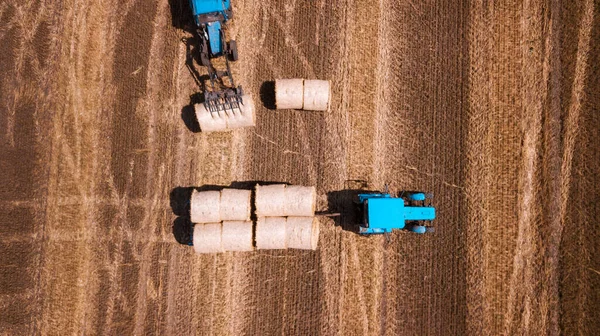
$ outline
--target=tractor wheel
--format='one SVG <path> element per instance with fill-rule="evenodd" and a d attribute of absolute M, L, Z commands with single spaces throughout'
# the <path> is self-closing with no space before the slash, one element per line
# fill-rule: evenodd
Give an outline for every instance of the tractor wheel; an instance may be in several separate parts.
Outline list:
<path fill-rule="evenodd" d="M 285 206 L 286 202 L 285 195 L 285 190 L 286 186 L 283 184 L 276 184 L 272 185 L 256 185 L 255 190 L 255 197 L 256 213 L 257 217 L 266 217 L 285 216 Z"/>
<path fill-rule="evenodd" d="M 422 225 L 408 225 L 406 228 L 410 231 L 415 233 L 422 234 L 426 233 L 427 231 L 427 227 Z"/>
<path fill-rule="evenodd" d="M 408 200 L 413 201 L 424 201 L 426 198 L 426 194 L 422 192 L 410 192 L 406 194 L 405 195 L 405 196 Z"/>
<path fill-rule="evenodd" d="M 316 192 L 315 187 L 297 186 L 289 185 L 285 187 L 285 216 L 314 216 L 316 199 Z"/>
<path fill-rule="evenodd" d="M 202 132 L 216 132 L 223 131 L 227 130 L 227 122 L 225 114 L 223 111 L 212 113 L 205 108 L 207 107 L 203 104 L 195 104 L 195 112 L 198 123 Z"/>
<path fill-rule="evenodd" d="M 279 109 L 303 109 L 303 101 L 304 79 L 278 79 L 275 81 L 275 85 L 276 107 Z"/>
<path fill-rule="evenodd" d="M 253 226 L 251 221 L 223 221 L 222 226 L 222 245 L 224 251 L 253 251 L 253 245 L 252 232 Z"/>
<path fill-rule="evenodd" d="M 230 129 L 255 126 L 255 109 L 253 100 L 251 95 L 244 95 L 241 97 L 242 101 L 239 107 L 232 110 L 227 110 L 225 113 L 227 120 L 227 128 Z"/>
<path fill-rule="evenodd" d="M 230 59 L 233 63 L 234 62 L 238 60 L 238 57 L 237 44 L 235 40 L 231 40 L 228 44 L 229 53 Z"/>
<path fill-rule="evenodd" d="M 191 197 L 190 212 L 190 218 L 192 223 L 215 223 L 221 221 L 220 214 L 220 197 L 221 193 L 218 191 L 205 191 L 199 192 L 194 190 Z"/>
<path fill-rule="evenodd" d="M 204 224 L 197 224 L 194 226 L 193 241 L 193 245 L 195 252 L 199 254 L 208 253 L 216 253 L 223 252 L 222 241 L 222 227 L 221 223 L 206 223 Z"/>
<path fill-rule="evenodd" d="M 263 217 L 256 220 L 256 233 L 255 237 L 257 249 L 287 249 L 286 217 Z"/>
<path fill-rule="evenodd" d="M 314 217 L 288 217 L 286 222 L 287 246 L 289 248 L 299 249 L 314 250 L 317 248 L 319 236 L 319 225 L 318 220 Z"/>
<path fill-rule="evenodd" d="M 304 80 L 303 101 L 303 109 L 306 110 L 321 111 L 325 111 L 328 109 L 330 101 L 330 82 L 326 80 Z"/>
<path fill-rule="evenodd" d="M 250 220 L 251 200 L 251 190 L 223 189 L 220 196 L 220 219 L 223 221 L 246 221 Z"/>

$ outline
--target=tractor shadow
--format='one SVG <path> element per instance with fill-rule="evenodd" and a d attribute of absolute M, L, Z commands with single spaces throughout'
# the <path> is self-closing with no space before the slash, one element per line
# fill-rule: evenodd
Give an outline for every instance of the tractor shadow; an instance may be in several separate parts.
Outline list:
<path fill-rule="evenodd" d="M 178 29 L 181 29 L 187 32 L 195 31 L 195 24 L 193 19 L 193 15 L 189 0 L 169 0 L 170 11 L 171 11 L 172 26 Z"/>
<path fill-rule="evenodd" d="M 205 185 L 198 187 L 177 187 L 171 190 L 170 195 L 170 204 L 173 214 L 177 216 L 174 220 L 172 226 L 172 232 L 177 242 L 186 245 L 191 245 L 192 241 L 193 228 L 193 224 L 190 219 L 191 197 L 194 190 L 201 191 L 220 191 L 226 188 L 240 189 L 252 191 L 251 196 L 251 220 L 255 223 L 257 219 L 255 215 L 255 196 L 254 189 L 256 185 L 283 184 L 289 185 L 290 183 L 285 182 L 263 181 L 255 180 L 253 181 L 240 181 L 232 182 L 229 186 L 217 185 Z"/>
<path fill-rule="evenodd" d="M 362 193 L 372 193 L 372 191 L 361 189 L 346 189 L 348 190 L 334 191 L 327 193 L 328 207 L 328 213 L 339 213 L 340 216 L 332 217 L 336 226 L 340 226 L 343 230 L 358 233 L 361 220 L 362 213 L 360 204 L 358 202 L 358 195 Z"/>
<path fill-rule="evenodd" d="M 194 133 L 200 133 L 201 129 L 196 117 L 194 105 L 204 103 L 204 98 L 202 93 L 206 88 L 206 82 L 209 78 L 208 75 L 201 75 L 195 64 L 200 61 L 200 51 L 198 47 L 200 45 L 201 39 L 197 31 L 189 1 L 190 0 L 169 0 L 172 26 L 187 33 L 188 36 L 181 39 L 186 48 L 186 66 L 192 77 L 199 88 L 199 93 L 192 94 L 190 97 L 190 104 L 183 107 L 181 111 L 181 117 L 188 130 Z"/>

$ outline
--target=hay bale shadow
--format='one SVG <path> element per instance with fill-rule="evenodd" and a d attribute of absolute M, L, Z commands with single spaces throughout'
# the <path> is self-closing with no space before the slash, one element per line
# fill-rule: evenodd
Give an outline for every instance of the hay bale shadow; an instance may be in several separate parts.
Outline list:
<path fill-rule="evenodd" d="M 275 82 L 273 81 L 266 81 L 264 82 L 263 82 L 260 88 L 260 97 L 264 107 L 270 110 L 275 110 L 276 108 L 275 86 Z"/>

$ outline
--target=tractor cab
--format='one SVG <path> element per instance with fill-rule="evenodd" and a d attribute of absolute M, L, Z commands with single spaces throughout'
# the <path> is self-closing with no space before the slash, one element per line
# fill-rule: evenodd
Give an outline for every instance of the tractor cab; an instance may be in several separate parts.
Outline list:
<path fill-rule="evenodd" d="M 196 24 L 202 30 L 198 32 L 207 43 L 206 49 L 209 58 L 212 58 L 220 56 L 226 51 L 227 47 L 224 42 L 223 30 L 223 24 L 231 18 L 232 14 L 230 2 L 229 0 L 190 0 L 190 4 Z"/>
<path fill-rule="evenodd" d="M 417 233 L 424 233 L 432 230 L 422 223 L 429 222 L 435 219 L 435 208 L 432 206 L 427 206 L 423 203 L 427 197 L 424 193 L 418 192 L 416 193 L 409 193 L 400 197 L 393 197 L 388 193 L 359 194 L 358 199 L 359 207 L 362 214 L 361 223 L 359 229 L 359 233 L 364 234 L 379 234 L 390 233 L 395 229 L 405 229 Z"/>

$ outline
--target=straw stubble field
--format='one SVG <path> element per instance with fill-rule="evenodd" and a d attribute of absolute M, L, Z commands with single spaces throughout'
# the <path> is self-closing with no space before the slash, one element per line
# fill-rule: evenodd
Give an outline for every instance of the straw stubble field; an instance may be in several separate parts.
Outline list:
<path fill-rule="evenodd" d="M 257 103 L 257 127 L 228 133 L 206 134 L 191 132 L 184 108 L 198 89 L 186 65 L 185 0 L 37 1 L 4 1 L 0 6 L 1 79 L 0 84 L 0 233 L 0 334 L 198 334 L 261 335 L 284 334 L 325 335 L 408 334 L 599 334 L 600 328 L 598 229 L 599 118 L 600 8 L 591 0 L 565 4 L 559 1 L 437 1 L 233 1 L 235 16 L 227 34 L 238 41 L 240 60 L 232 67 L 237 80 Z M 172 228 L 175 217 L 172 201 L 175 187 L 226 185 L 241 181 L 278 181 L 317 186 L 319 211 L 346 198 L 338 192 L 352 179 L 368 179 L 370 187 L 433 191 L 438 212 L 435 234 L 419 236 L 401 232 L 390 237 L 359 237 L 323 217 L 318 251 L 265 251 L 199 255 L 175 241 Z M 293 77 L 330 79 L 334 90 L 328 113 L 266 109 L 268 80 Z"/>

